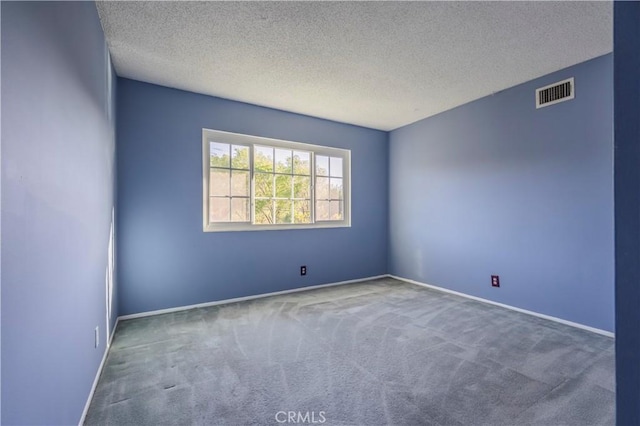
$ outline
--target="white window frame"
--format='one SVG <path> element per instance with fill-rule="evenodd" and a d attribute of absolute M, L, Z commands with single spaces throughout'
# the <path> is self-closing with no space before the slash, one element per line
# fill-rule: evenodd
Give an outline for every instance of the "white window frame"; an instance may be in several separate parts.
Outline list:
<path fill-rule="evenodd" d="M 351 227 L 351 154 L 350 150 L 317 145 L 228 132 L 204 128 L 202 132 L 203 209 L 203 232 L 210 232 L 281 230 Z M 311 217 L 312 223 L 288 224 L 254 224 L 254 205 L 255 201 L 254 186 L 255 172 L 253 164 L 254 145 L 266 146 L 311 152 Z M 210 142 L 218 142 L 228 144 L 249 146 L 250 152 L 250 222 L 209 222 L 209 196 Z M 335 220 L 319 221 L 315 219 L 316 200 L 315 193 L 315 181 L 316 177 L 315 160 L 316 155 L 339 157 L 343 158 L 343 220 Z"/>

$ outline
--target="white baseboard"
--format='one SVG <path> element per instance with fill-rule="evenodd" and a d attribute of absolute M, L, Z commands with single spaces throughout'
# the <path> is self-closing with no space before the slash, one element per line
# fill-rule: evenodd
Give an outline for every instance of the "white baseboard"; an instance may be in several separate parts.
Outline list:
<path fill-rule="evenodd" d="M 421 286 L 443 292 L 486 303 L 504 308 L 526 314 L 534 316 L 566 325 L 581 329 L 609 337 L 614 338 L 615 334 L 611 332 L 555 317 L 520 308 L 509 305 L 474 296 L 437 286 L 389 274 L 388 277 L 392 278 L 412 284 Z"/>
<path fill-rule="evenodd" d="M 441 287 L 390 274 L 385 274 L 376 276 L 298 288 L 243 297 L 222 300 L 178 307 L 145 312 L 121 316 L 117 318 L 97 372 L 79 422 L 79 426 L 83 425 L 100 376 L 102 372 L 110 347 L 116 332 L 119 321 L 193 309 L 226 304 L 306 291 L 361 282 L 383 278 L 392 278 L 401 281 L 485 303 L 559 323 L 613 338 L 616 337 L 614 333 L 582 324 L 512 306 L 459 292 Z"/>
<path fill-rule="evenodd" d="M 116 321 L 110 336 L 106 345 L 102 359 L 100 363 L 89 394 L 86 402 L 79 422 L 79 426 L 83 425 L 91 402 L 94 394 L 101 374 L 111 345 L 119 322 L 119 318 L 116 318 Z"/>
<path fill-rule="evenodd" d="M 349 284 L 388 277 L 387 273 L 382 275 L 374 276 L 350 280 L 311 286 L 297 288 L 288 290 L 266 293 L 255 295 L 209 302 L 151 311 L 120 316 L 117 318 L 120 320 L 125 320 L 163 314 L 181 311 L 239 302 L 274 296 L 306 291 L 323 288 Z"/>

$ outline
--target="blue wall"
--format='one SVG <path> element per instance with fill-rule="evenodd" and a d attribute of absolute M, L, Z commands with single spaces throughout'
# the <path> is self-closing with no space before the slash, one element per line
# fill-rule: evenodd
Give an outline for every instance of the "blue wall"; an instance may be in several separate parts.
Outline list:
<path fill-rule="evenodd" d="M 118 79 L 118 131 L 119 257 L 120 315 L 258 294 L 383 274 L 387 272 L 387 133 L 124 79 Z M 350 149 L 352 153 L 352 228 L 207 233 L 202 232 L 202 128 L 207 128 Z M 302 278 L 298 272 L 301 265 L 308 265 L 308 275 Z"/>
<path fill-rule="evenodd" d="M 115 155 L 114 92 L 109 85 L 110 64 L 100 23 L 94 2 L 43 3 L 2 2 L 2 185 L 2 268 L 1 314 L 2 318 L 2 424 L 56 425 L 78 423 L 106 346 L 106 283 L 107 251 L 114 193 Z M 94 326 L 100 326 L 101 343 L 94 349 Z"/>
<path fill-rule="evenodd" d="M 387 133 L 118 78 L 118 234 L 120 295 L 114 287 L 111 327 L 116 316 L 390 273 L 613 331 L 612 55 L 607 55 Z M 107 249 L 115 199 L 115 85 L 94 3 L 2 3 L 2 105 L 1 220 L 3 225 L 1 270 L 2 292 L 2 424 L 72 424 L 78 421 L 106 346 L 106 289 Z M 352 149 L 352 228 L 216 233 L 202 233 L 201 132 L 202 127 Z M 631 151 L 618 151 L 619 212 L 632 199 L 627 215 L 619 214 L 620 229 L 637 229 L 637 172 L 632 161 L 637 153 L 637 121 L 619 118 L 620 140 Z M 637 343 L 634 327 L 618 343 L 618 418 L 637 419 Z M 637 275 L 637 240 L 629 240 L 636 257 L 627 265 L 619 255 L 618 299 L 628 308 L 618 311 L 618 324 L 636 324 L 627 317 L 637 306 L 638 294 L 632 278 Z M 576 77 L 576 100 L 535 111 L 533 89 L 571 76 Z M 637 58 L 620 66 L 619 88 L 637 81 Z M 636 118 L 638 105 L 620 95 L 620 108 Z M 489 288 L 490 274 L 501 274 L 502 289 Z M 93 328 L 100 325 L 101 347 L 93 349 Z M 307 277 L 298 276 L 302 263 L 310 268 Z M 630 407 L 624 418 L 619 407 Z"/>
<path fill-rule="evenodd" d="M 614 79 L 615 107 L 615 213 L 616 243 L 616 420 L 618 425 L 640 425 L 640 334 L 639 330 L 640 318 L 640 196 L 640 28 L 640 2 L 614 2 Z"/>
<path fill-rule="evenodd" d="M 389 269 L 392 274 L 610 331 L 614 328 L 612 109 L 612 55 L 606 55 L 481 99 L 390 132 L 390 170 Z M 534 89 L 574 76 L 577 96 L 574 100 L 536 110 Z M 501 289 L 491 288 L 491 274 L 500 274 Z"/>

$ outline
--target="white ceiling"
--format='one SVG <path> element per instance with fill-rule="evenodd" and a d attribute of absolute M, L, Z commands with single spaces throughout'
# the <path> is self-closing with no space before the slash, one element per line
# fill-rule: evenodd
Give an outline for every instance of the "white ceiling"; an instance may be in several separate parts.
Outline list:
<path fill-rule="evenodd" d="M 180 2 L 100 2 L 97 6 L 116 71 L 120 76 L 186 90 L 383 130 L 390 130 L 560 69 L 612 51 L 612 2 Z"/>

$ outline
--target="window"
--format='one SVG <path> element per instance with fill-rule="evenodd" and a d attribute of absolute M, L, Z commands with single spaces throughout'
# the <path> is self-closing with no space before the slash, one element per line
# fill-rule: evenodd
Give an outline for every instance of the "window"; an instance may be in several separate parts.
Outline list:
<path fill-rule="evenodd" d="M 350 151 L 341 149 L 218 131 L 203 129 L 203 231 L 263 230 L 350 226 Z"/>

